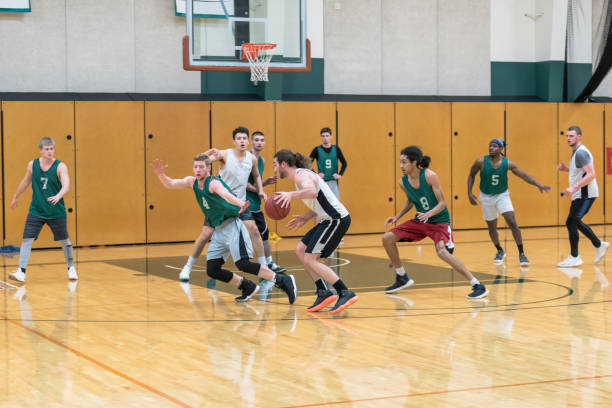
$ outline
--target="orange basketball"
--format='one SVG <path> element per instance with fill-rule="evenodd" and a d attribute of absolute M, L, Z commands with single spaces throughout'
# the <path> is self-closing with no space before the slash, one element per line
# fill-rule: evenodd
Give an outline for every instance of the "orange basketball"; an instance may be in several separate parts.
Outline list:
<path fill-rule="evenodd" d="M 281 207 L 280 204 L 276 203 L 273 197 L 269 197 L 265 202 L 265 211 L 267 216 L 272 219 L 276 220 L 280 220 L 285 218 L 289 214 L 290 210 L 290 204 L 285 208 Z"/>

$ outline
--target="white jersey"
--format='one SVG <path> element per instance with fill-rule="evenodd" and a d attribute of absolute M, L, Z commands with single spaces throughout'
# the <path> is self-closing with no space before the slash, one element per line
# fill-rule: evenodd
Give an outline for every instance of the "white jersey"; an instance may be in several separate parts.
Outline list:
<path fill-rule="evenodd" d="M 587 174 L 583 169 L 584 166 L 590 163 L 594 163 L 592 154 L 590 152 L 582 143 L 572 154 L 569 169 L 569 182 L 570 186 L 577 184 Z M 584 187 L 583 187 L 575 191 L 572 195 L 572 200 L 583 198 L 594 198 L 598 197 L 598 186 L 595 178 Z"/>
<path fill-rule="evenodd" d="M 228 149 L 227 152 L 224 167 L 219 172 L 220 177 L 230 188 L 234 194 L 241 200 L 246 200 L 246 190 L 248 182 L 248 179 L 251 173 L 253 164 L 253 156 L 251 152 L 247 151 L 243 160 L 239 161 L 235 155 L 233 149 Z"/>
<path fill-rule="evenodd" d="M 339 219 L 347 216 L 349 213 L 343 205 L 336 197 L 324 180 L 311 170 L 300 168 L 296 169 L 296 174 L 303 171 L 309 172 L 315 175 L 317 180 L 316 187 L 318 195 L 316 198 L 302 199 L 305 205 L 317 215 L 320 220 Z M 295 189 L 299 189 L 297 185 Z"/>

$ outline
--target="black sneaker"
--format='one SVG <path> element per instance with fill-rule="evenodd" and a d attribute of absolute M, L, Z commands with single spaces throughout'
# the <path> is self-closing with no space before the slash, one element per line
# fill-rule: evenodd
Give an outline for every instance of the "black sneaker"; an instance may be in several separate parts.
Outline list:
<path fill-rule="evenodd" d="M 354 303 L 358 300 L 358 296 L 350 290 L 346 289 L 341 291 L 340 296 L 334 307 L 328 312 L 331 315 L 338 313 L 345 309 Z"/>
<path fill-rule="evenodd" d="M 286 268 L 279 266 L 273 262 L 268 264 L 268 268 L 274 272 L 277 273 L 284 273 L 286 270 Z"/>
<path fill-rule="evenodd" d="M 502 250 L 498 250 L 498 252 L 497 252 L 493 262 L 496 264 L 502 263 L 506 256 L 506 253 Z"/>
<path fill-rule="evenodd" d="M 408 287 L 415 283 L 415 282 L 406 275 L 400 275 L 396 274 L 396 279 L 395 283 L 385 289 L 386 294 L 387 293 L 393 293 L 400 290 Z"/>
<path fill-rule="evenodd" d="M 483 284 L 480 283 L 472 286 L 473 290 L 470 294 L 466 295 L 468 299 L 479 299 L 485 297 L 489 292 Z"/>
<path fill-rule="evenodd" d="M 317 291 L 317 297 L 313 305 L 307 308 L 307 312 L 315 312 L 320 310 L 326 307 L 333 302 L 337 300 L 338 296 L 329 290 L 325 289 Z"/>
<path fill-rule="evenodd" d="M 236 302 L 244 302 L 248 301 L 251 297 L 257 293 L 260 287 L 248 279 L 244 278 L 238 288 L 242 291 L 242 295 L 235 298 Z"/>
<path fill-rule="evenodd" d="M 294 303 L 297 297 L 297 288 L 295 282 L 294 275 L 283 275 L 277 274 L 276 279 L 276 286 L 282 290 L 287 294 L 290 304 Z"/>

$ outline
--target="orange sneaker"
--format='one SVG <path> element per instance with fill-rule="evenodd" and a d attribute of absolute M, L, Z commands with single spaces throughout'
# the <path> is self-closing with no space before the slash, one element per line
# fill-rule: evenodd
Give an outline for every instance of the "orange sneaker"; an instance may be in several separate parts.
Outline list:
<path fill-rule="evenodd" d="M 314 312 L 319 311 L 326 307 L 337 299 L 337 295 L 335 295 L 329 290 L 323 289 L 325 290 L 317 290 L 317 297 L 313 305 L 306 309 L 309 312 Z"/>
<path fill-rule="evenodd" d="M 342 290 L 339 298 L 337 302 L 333 308 L 328 312 L 331 315 L 338 313 L 350 306 L 358 300 L 358 296 L 350 290 Z"/>

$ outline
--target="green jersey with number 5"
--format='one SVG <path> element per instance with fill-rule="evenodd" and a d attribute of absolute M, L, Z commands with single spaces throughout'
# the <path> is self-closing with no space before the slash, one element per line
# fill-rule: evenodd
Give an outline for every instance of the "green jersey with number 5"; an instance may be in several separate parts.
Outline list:
<path fill-rule="evenodd" d="M 41 169 L 39 158 L 33 160 L 32 165 L 32 188 L 33 192 L 31 204 L 29 210 L 29 214 L 46 219 L 51 219 L 66 218 L 66 212 L 63 198 L 58 201 L 54 206 L 47 198 L 57 195 L 63 186 L 57 174 L 60 161 L 56 160 L 46 172 Z"/>
<path fill-rule="evenodd" d="M 211 193 L 209 188 L 210 182 L 216 177 L 209 175 L 204 182 L 204 188 L 200 190 L 197 178 L 194 182 L 193 189 L 197 201 L 211 227 L 219 226 L 224 221 L 229 218 L 238 217 L 240 208 L 239 207 L 229 203 L 219 195 L 215 193 Z M 231 194 L 233 194 L 227 184 L 220 179 L 216 178 L 219 181 L 226 187 Z"/>
<path fill-rule="evenodd" d="M 481 177 L 480 186 L 481 193 L 482 192 L 489 195 L 494 195 L 503 193 L 508 190 L 508 181 L 507 177 L 508 165 L 508 160 L 506 157 L 502 157 L 502 162 L 499 168 L 494 168 L 491 163 L 489 156 L 484 156 L 483 165 L 480 176 Z"/>
<path fill-rule="evenodd" d="M 419 188 L 416 189 L 410 185 L 407 174 L 402 177 L 402 182 L 408 198 L 416 207 L 417 212 L 425 213 L 435 207 L 438 203 L 432 188 L 427 182 L 425 175 L 426 169 L 420 169 L 419 182 Z M 441 223 L 450 224 L 450 216 L 447 208 L 444 208 L 441 212 L 428 219 L 427 223 Z"/>

